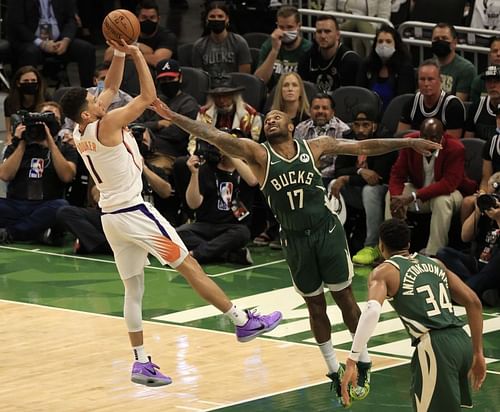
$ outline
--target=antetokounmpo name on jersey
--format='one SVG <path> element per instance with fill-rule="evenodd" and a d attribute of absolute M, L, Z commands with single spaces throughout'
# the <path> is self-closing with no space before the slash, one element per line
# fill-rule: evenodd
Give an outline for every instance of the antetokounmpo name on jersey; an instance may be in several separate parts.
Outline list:
<path fill-rule="evenodd" d="M 406 273 L 403 278 L 403 283 L 402 288 L 403 290 L 402 295 L 407 295 L 412 296 L 415 294 L 414 290 L 414 286 L 416 278 L 422 273 L 431 273 L 437 276 L 439 276 L 446 286 L 448 286 L 448 280 L 445 271 L 439 267 L 440 266 L 425 263 L 413 265 Z"/>
<path fill-rule="evenodd" d="M 279 176 L 270 180 L 271 183 L 276 191 L 280 191 L 281 189 L 294 184 L 302 184 L 309 185 L 313 182 L 314 174 L 313 172 L 299 171 L 289 171 L 279 175 Z"/>

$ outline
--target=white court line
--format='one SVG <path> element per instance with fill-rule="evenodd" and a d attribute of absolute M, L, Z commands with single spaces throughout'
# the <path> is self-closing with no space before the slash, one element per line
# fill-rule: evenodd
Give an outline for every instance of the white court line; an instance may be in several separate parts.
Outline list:
<path fill-rule="evenodd" d="M 498 371 L 493 371 L 487 370 L 487 373 L 498 375 L 500 375 L 500 372 Z"/>
<path fill-rule="evenodd" d="M 59 257 L 76 259 L 111 264 L 115 264 L 115 260 L 110 260 L 87 257 L 82 256 L 78 255 L 70 255 L 59 253 L 44 251 L 37 248 L 35 249 L 27 249 L 9 246 L 0 246 L 0 248 L 5 249 L 16 251 L 20 251 L 25 252 Z M 228 271 L 216 274 L 207 274 L 208 277 L 217 277 L 240 272 L 245 271 L 250 271 L 254 269 L 271 265 L 279 263 L 285 262 L 285 259 L 269 262 L 257 265 L 249 266 L 242 268 Z M 177 272 L 176 270 L 171 268 L 165 267 L 158 267 L 147 265 L 146 268 L 160 271 Z"/>

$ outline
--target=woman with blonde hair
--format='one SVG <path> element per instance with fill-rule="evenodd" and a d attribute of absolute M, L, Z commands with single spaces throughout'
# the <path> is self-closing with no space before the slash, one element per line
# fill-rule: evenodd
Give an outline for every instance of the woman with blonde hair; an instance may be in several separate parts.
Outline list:
<path fill-rule="evenodd" d="M 279 110 L 285 112 L 290 118 L 295 126 L 302 121 L 309 118 L 309 101 L 305 91 L 304 83 L 300 75 L 294 72 L 289 72 L 281 76 L 275 88 L 274 96 L 272 101 L 271 110 Z"/>

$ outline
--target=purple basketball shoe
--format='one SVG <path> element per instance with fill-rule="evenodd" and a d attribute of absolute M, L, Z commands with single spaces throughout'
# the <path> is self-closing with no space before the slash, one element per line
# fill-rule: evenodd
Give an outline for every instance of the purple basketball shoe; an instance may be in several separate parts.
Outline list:
<path fill-rule="evenodd" d="M 151 358 L 152 357 L 148 356 L 149 362 L 145 363 L 141 363 L 136 360 L 133 365 L 131 378 L 132 382 L 152 387 L 168 385 L 172 382 L 171 378 L 160 373 L 157 369 L 161 369 L 157 365 L 151 362 Z"/>
<path fill-rule="evenodd" d="M 260 315 L 255 311 L 245 310 L 249 319 L 246 324 L 242 326 L 237 326 L 236 329 L 237 340 L 241 342 L 247 342 L 262 334 L 270 331 L 277 327 L 282 318 L 282 313 L 278 311 L 273 312 L 268 315 Z"/>

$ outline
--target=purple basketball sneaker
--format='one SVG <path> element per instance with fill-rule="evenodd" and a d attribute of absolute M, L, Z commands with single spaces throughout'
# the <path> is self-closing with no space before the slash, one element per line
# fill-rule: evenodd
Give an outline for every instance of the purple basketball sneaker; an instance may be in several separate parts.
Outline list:
<path fill-rule="evenodd" d="M 262 334 L 270 331 L 277 327 L 282 318 L 282 313 L 278 311 L 273 312 L 268 315 L 260 315 L 255 311 L 245 310 L 249 319 L 246 324 L 242 326 L 237 326 L 236 329 L 237 340 L 241 342 L 247 342 Z"/>
<path fill-rule="evenodd" d="M 131 378 L 132 382 L 152 387 L 168 385 L 172 382 L 171 378 L 160 373 L 157 369 L 161 369 L 157 365 L 151 362 L 151 358 L 152 357 L 148 356 L 149 362 L 145 363 L 141 363 L 136 360 L 133 365 Z"/>

